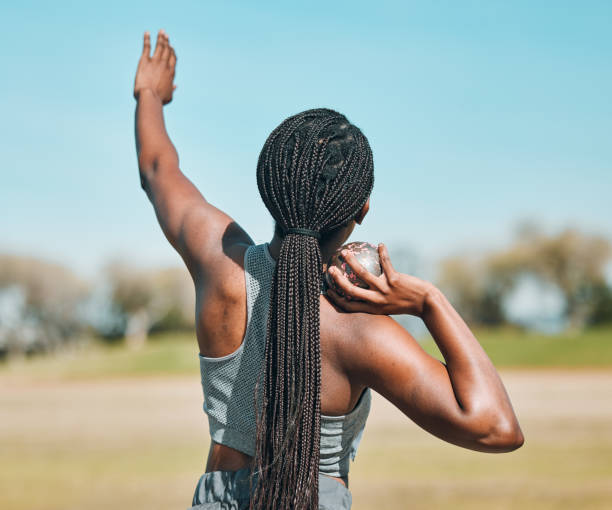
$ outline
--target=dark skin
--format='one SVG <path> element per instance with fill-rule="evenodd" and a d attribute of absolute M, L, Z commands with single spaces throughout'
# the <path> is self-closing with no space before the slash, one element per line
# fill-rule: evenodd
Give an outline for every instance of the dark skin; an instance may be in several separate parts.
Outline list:
<path fill-rule="evenodd" d="M 383 275 L 372 277 L 348 252 L 345 259 L 370 289 L 362 289 L 353 285 L 336 270 L 330 273 L 348 299 L 331 291 L 320 297 L 322 378 L 321 395 L 321 413 L 325 415 L 344 415 L 353 409 L 364 388 L 370 387 L 391 402 L 422 428 L 443 440 L 468 449 L 494 453 L 514 451 L 523 444 L 524 438 L 506 390 L 494 366 L 469 328 L 441 291 L 430 282 L 394 270 L 385 245 L 379 245 Z M 153 55 L 147 32 L 135 80 L 134 95 L 137 101 L 135 131 L 141 184 L 152 204 L 164 234 L 183 259 L 193 279 L 196 295 L 196 329 L 199 351 L 203 356 L 218 357 L 232 353 L 241 345 L 246 331 L 246 295 L 243 259 L 246 250 L 253 242 L 247 233 L 228 215 L 210 204 L 180 170 L 178 156 L 164 126 L 163 106 L 171 102 L 176 87 L 173 83 L 177 58 L 166 33 L 160 30 Z M 441 362 L 427 354 L 413 337 L 387 314 L 412 314 L 422 319 L 445 357 Z M 205 471 L 236 470 L 248 466 L 253 458 L 232 448 L 212 442 Z M 348 238 L 357 224 L 361 224 L 369 209 L 369 200 L 348 225 L 321 240 L 322 259 L 327 260 Z M 276 232 L 269 245 L 270 254 L 277 259 L 282 239 Z"/>

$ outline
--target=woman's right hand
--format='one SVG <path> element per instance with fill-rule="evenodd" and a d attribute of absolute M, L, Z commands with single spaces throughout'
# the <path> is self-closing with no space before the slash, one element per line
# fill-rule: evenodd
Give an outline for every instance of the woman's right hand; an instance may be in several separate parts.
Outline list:
<path fill-rule="evenodd" d="M 342 255 L 353 271 L 360 279 L 368 285 L 370 289 L 363 289 L 351 283 L 336 266 L 332 266 L 328 270 L 336 286 L 344 293 L 343 297 L 331 287 L 327 290 L 327 294 L 337 306 L 348 312 L 362 312 L 380 315 L 389 315 L 410 314 L 421 318 L 426 308 L 426 300 L 429 293 L 436 288 L 432 283 L 407 274 L 397 272 L 392 266 L 387 248 L 382 243 L 378 247 L 380 261 L 383 272 L 377 278 L 363 267 L 349 250 L 343 250 Z"/>
<path fill-rule="evenodd" d="M 134 97 L 138 100 L 141 92 L 146 89 L 153 91 L 156 96 L 160 99 L 163 105 L 168 104 L 172 99 L 174 90 L 177 88 L 173 83 L 177 59 L 176 54 L 173 48 L 170 44 L 168 35 L 161 29 L 158 33 L 156 47 L 151 57 L 151 48 L 150 35 L 146 31 L 144 35 L 143 50 L 139 62 L 135 78 L 134 91 Z"/>

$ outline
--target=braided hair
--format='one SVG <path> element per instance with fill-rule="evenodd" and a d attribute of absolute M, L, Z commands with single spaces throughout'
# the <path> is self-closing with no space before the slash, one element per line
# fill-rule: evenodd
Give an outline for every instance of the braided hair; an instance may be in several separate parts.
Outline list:
<path fill-rule="evenodd" d="M 366 137 L 340 113 L 329 109 L 312 109 L 287 118 L 268 137 L 259 156 L 257 174 L 259 192 L 283 237 L 272 286 L 265 349 L 265 361 L 256 389 L 257 426 L 255 456 L 251 473 L 259 478 L 250 505 L 250 510 L 277 509 L 314 510 L 318 508 L 318 491 L 320 446 L 321 364 L 320 337 L 320 294 L 322 259 L 318 237 L 325 237 L 353 220 L 365 204 L 373 187 L 373 156 Z"/>

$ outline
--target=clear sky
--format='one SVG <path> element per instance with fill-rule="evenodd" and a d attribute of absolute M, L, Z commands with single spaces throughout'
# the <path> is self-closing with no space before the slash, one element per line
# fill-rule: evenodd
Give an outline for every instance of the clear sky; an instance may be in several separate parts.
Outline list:
<path fill-rule="evenodd" d="M 407 246 L 429 261 L 468 246 L 498 246 L 507 241 L 517 220 L 534 218 L 553 231 L 569 224 L 612 238 L 612 29 L 612 2 L 527 1 L 309 2 L 39 2 L 2 2 L 0 107 L 3 115 L 0 131 L 0 250 L 48 257 L 90 274 L 117 254 L 147 264 L 180 264 L 157 225 L 153 211 L 139 185 L 133 139 L 133 77 L 140 51 L 143 31 L 167 30 L 178 55 L 175 100 L 166 109 L 167 126 L 181 158 L 181 167 L 212 203 L 230 213 L 259 243 L 271 237 L 272 223 L 256 189 L 255 168 L 259 151 L 270 131 L 286 117 L 308 108 L 323 106 L 340 110 L 368 136 L 374 152 L 375 182 L 371 212 L 353 238 Z"/>

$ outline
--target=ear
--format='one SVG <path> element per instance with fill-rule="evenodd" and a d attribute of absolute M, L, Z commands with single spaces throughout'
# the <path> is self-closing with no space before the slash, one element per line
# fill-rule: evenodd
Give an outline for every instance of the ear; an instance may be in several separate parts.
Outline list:
<path fill-rule="evenodd" d="M 363 220 L 368 212 L 369 210 L 370 203 L 370 199 L 369 196 L 366 202 L 355 218 L 355 222 L 360 225 L 362 224 Z"/>

